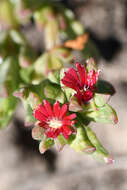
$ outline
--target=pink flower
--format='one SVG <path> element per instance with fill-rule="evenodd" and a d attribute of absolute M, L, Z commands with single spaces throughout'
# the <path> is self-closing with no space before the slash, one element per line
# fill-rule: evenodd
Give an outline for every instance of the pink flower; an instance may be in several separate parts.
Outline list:
<path fill-rule="evenodd" d="M 73 114 L 67 115 L 68 106 L 65 104 L 60 108 L 58 100 L 53 106 L 53 110 L 50 104 L 47 100 L 44 100 L 43 103 L 43 107 L 41 103 L 36 110 L 35 108 L 33 115 L 36 119 L 40 121 L 39 124 L 39 126 L 44 128 L 45 134 L 48 138 L 56 138 L 59 134 L 63 134 L 63 136 L 67 139 L 75 130 L 74 126 L 73 126 L 76 121 L 74 120 L 73 120 L 76 116 L 76 114 Z"/>
<path fill-rule="evenodd" d="M 62 83 L 66 86 L 75 90 L 76 91 L 75 95 L 77 98 L 80 105 L 81 105 L 82 102 L 87 102 L 92 99 L 94 91 L 96 90 L 96 86 L 95 86 L 98 79 L 99 74 L 98 70 L 96 73 L 95 70 L 91 70 L 91 71 L 87 73 L 85 67 L 82 65 L 78 63 L 76 63 L 76 66 L 77 70 L 73 68 L 70 68 L 66 73 L 65 71 L 65 75 L 62 80 Z"/>

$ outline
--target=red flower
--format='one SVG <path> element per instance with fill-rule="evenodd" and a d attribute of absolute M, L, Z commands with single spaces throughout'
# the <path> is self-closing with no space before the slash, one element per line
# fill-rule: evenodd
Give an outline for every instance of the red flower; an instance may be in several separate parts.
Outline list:
<path fill-rule="evenodd" d="M 96 89 L 96 87 L 95 86 L 98 79 L 99 74 L 98 70 L 96 73 L 95 70 L 91 70 L 88 74 L 86 71 L 85 67 L 82 65 L 78 63 L 76 63 L 76 66 L 77 70 L 73 69 L 75 68 L 70 68 L 65 74 L 64 78 L 62 79 L 62 83 L 66 86 L 75 90 L 76 92 L 75 96 L 76 96 L 80 105 L 81 105 L 82 101 L 84 102 L 88 102 L 93 97 L 93 93 Z"/>
<path fill-rule="evenodd" d="M 73 125 L 73 124 L 77 121 L 73 120 L 76 116 L 76 114 L 66 115 L 67 113 L 68 106 L 65 104 L 60 108 L 58 100 L 53 106 L 53 110 L 51 107 L 51 106 L 47 100 L 44 100 L 43 103 L 44 104 L 42 107 L 41 103 L 36 110 L 35 108 L 33 115 L 36 119 L 40 121 L 39 124 L 39 126 L 44 128 L 45 129 L 45 133 L 48 138 L 56 138 L 59 134 L 63 134 L 63 136 L 67 139 L 73 133 L 75 129 Z"/>

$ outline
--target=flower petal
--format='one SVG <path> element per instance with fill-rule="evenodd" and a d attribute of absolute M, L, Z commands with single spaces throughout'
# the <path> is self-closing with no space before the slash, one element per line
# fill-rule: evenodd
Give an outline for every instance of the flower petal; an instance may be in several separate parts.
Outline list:
<path fill-rule="evenodd" d="M 84 101 L 86 102 L 90 100 L 90 98 L 91 100 L 93 96 L 93 92 L 90 90 L 86 90 L 88 91 L 84 91 L 83 98 Z"/>
<path fill-rule="evenodd" d="M 81 92 L 80 91 L 77 91 L 76 95 L 75 93 L 75 97 L 77 97 L 77 99 L 80 105 L 82 104 L 83 97 Z"/>
<path fill-rule="evenodd" d="M 49 138 L 55 138 L 60 134 L 61 130 L 60 129 L 48 128 L 46 131 L 46 136 Z"/>
<path fill-rule="evenodd" d="M 53 116 L 53 114 L 52 109 L 50 104 L 47 100 L 43 100 L 44 106 L 49 116 Z"/>
<path fill-rule="evenodd" d="M 54 116 L 58 118 L 60 113 L 60 109 L 59 102 L 58 100 L 55 104 L 54 102 L 53 109 Z"/>
<path fill-rule="evenodd" d="M 86 70 L 84 66 L 78 63 L 76 63 L 76 66 L 80 76 L 81 82 L 83 86 L 86 85 L 87 85 L 87 74 Z"/>
<path fill-rule="evenodd" d="M 71 68 L 67 71 L 77 80 L 79 80 L 79 78 L 75 69 Z"/>
<path fill-rule="evenodd" d="M 65 104 L 61 107 L 59 118 L 60 118 L 64 117 L 67 111 L 68 106 Z"/>
<path fill-rule="evenodd" d="M 33 114 L 36 119 L 40 121 L 46 122 L 47 118 L 39 111 L 36 109 L 36 111 L 35 109 Z"/>
<path fill-rule="evenodd" d="M 69 120 L 63 120 L 62 124 L 68 126 L 70 126 L 76 122 Z"/>
<path fill-rule="evenodd" d="M 73 82 L 68 81 L 65 79 L 63 79 L 61 80 L 64 85 L 77 91 L 77 86 L 75 86 Z"/>
<path fill-rule="evenodd" d="M 78 90 L 80 87 L 79 79 L 77 74 L 75 70 L 73 69 L 69 69 L 69 71 L 64 73 L 66 74 L 65 75 L 62 80 L 61 80 L 64 85 L 71 88 L 75 90 Z"/>
<path fill-rule="evenodd" d="M 75 118 L 76 118 L 76 114 L 71 114 L 69 115 L 64 117 L 63 119 L 66 120 L 71 120 Z"/>
<path fill-rule="evenodd" d="M 65 138 L 68 139 L 68 138 L 72 133 L 71 129 L 65 125 L 65 126 L 62 127 L 61 130 L 62 133 Z"/>
<path fill-rule="evenodd" d="M 96 84 L 97 81 L 99 76 L 99 72 L 97 71 L 96 73 L 95 70 L 91 70 L 88 74 L 87 83 L 88 81 L 88 86 L 92 86 Z"/>
<path fill-rule="evenodd" d="M 48 117 L 48 114 L 46 110 L 42 105 L 43 104 L 39 104 L 37 110 L 41 112 L 44 116 Z"/>
<path fill-rule="evenodd" d="M 46 123 L 41 121 L 39 124 L 39 126 L 45 129 L 48 129 L 49 127 L 50 126 Z"/>

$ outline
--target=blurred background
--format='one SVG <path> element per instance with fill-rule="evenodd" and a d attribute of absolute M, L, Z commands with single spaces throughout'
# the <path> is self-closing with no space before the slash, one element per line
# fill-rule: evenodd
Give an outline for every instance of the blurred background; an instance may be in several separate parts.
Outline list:
<path fill-rule="evenodd" d="M 38 142 L 32 139 L 30 130 L 24 127 L 23 119 L 24 117 L 24 111 L 21 105 L 17 108 L 16 115 L 8 128 L 0 131 L 0 189 L 3 190 L 77 190 L 105 190 L 109 189 L 114 190 L 118 189 L 123 190 L 127 190 L 127 120 L 127 72 L 127 0 L 117 0 L 113 1 L 109 0 L 67 0 L 62 2 L 68 7 L 74 11 L 77 17 L 81 22 L 89 33 L 91 38 L 100 52 L 101 57 L 99 61 L 99 69 L 101 69 L 101 77 L 106 80 L 112 83 L 116 90 L 116 93 L 110 102 L 117 112 L 119 120 L 119 122 L 116 126 L 100 124 L 91 124 L 96 132 L 102 143 L 108 149 L 115 159 L 115 163 L 111 165 L 106 165 L 98 163 L 90 157 L 85 155 L 81 155 L 66 147 L 60 154 L 54 149 L 48 151 L 43 155 L 40 154 L 38 150 Z M 39 37 L 31 26 L 29 26 L 24 30 L 30 41 L 32 39 L 33 46 L 40 48 Z"/>

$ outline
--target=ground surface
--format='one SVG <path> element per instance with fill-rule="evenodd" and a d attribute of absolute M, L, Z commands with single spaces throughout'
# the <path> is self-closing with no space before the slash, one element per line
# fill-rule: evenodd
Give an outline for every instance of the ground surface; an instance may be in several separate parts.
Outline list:
<path fill-rule="evenodd" d="M 89 157 L 80 155 L 67 148 L 65 148 L 59 155 L 55 150 L 49 151 L 45 154 L 43 156 L 38 153 L 37 143 L 31 139 L 30 131 L 22 129 L 23 123 L 18 121 L 12 122 L 8 128 L 0 132 L 0 189 L 3 190 L 75 190 L 121 190 L 127 190 L 127 114 L 127 40 L 127 2 L 124 0 L 117 0 L 113 1 L 109 0 L 81 0 L 82 5 L 75 9 L 77 15 L 87 29 L 90 31 L 91 37 L 99 48 L 102 57 L 100 60 L 100 67 L 102 71 L 102 76 L 104 79 L 109 81 L 114 85 L 117 92 L 111 100 L 111 104 L 117 111 L 119 119 L 119 122 L 117 126 L 103 125 L 94 126 L 92 123 L 94 129 L 107 149 L 114 155 L 116 161 L 115 164 L 107 166 L 107 165 L 100 164 L 93 160 Z M 21 115 L 24 113 L 19 113 L 17 114 Z"/>

